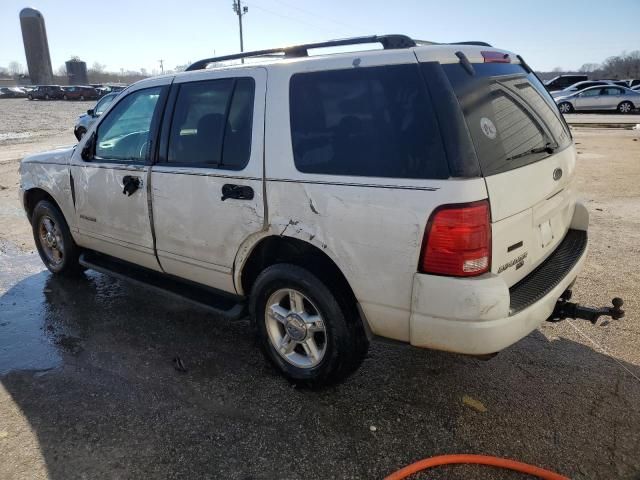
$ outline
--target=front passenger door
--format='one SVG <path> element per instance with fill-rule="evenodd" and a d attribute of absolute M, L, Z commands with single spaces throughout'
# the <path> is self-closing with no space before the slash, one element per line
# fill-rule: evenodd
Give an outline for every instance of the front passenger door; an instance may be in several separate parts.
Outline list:
<path fill-rule="evenodd" d="M 75 202 L 80 245 L 155 270 L 160 269 L 155 257 L 149 212 L 147 188 L 149 155 L 153 148 L 155 135 L 168 86 L 157 85 L 137 89 L 122 98 L 101 118 L 95 130 L 89 131 L 74 153 L 71 171 L 75 193 Z"/>

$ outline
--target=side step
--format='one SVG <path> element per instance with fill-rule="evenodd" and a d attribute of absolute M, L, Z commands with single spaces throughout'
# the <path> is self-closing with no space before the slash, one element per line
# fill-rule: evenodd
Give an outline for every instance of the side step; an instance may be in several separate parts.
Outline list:
<path fill-rule="evenodd" d="M 246 314 L 246 303 L 243 297 L 237 296 L 195 283 L 132 264 L 100 253 L 88 251 L 81 254 L 79 262 L 82 266 L 132 283 L 137 285 L 161 292 L 207 309 L 218 315 L 230 320 L 237 320 L 243 318 Z"/>

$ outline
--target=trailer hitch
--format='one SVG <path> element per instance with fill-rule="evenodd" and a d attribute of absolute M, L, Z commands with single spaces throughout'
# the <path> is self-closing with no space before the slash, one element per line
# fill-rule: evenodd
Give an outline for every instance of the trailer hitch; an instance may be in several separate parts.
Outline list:
<path fill-rule="evenodd" d="M 624 303 L 622 299 L 618 297 L 612 298 L 612 307 L 605 307 L 597 308 L 582 306 L 577 303 L 569 301 L 572 295 L 572 290 L 566 290 L 558 300 L 551 315 L 547 320 L 550 322 L 558 322 L 567 318 L 588 320 L 595 325 L 600 316 L 608 316 L 615 320 L 623 318 L 625 313 L 621 308 Z"/>

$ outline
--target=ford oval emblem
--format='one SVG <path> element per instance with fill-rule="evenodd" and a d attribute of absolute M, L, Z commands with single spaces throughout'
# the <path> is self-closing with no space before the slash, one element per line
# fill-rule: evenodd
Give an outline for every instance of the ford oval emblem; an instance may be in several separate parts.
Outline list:
<path fill-rule="evenodd" d="M 560 168 L 556 168 L 553 172 L 553 178 L 556 182 L 557 181 L 562 177 L 563 173 L 562 169 Z"/>

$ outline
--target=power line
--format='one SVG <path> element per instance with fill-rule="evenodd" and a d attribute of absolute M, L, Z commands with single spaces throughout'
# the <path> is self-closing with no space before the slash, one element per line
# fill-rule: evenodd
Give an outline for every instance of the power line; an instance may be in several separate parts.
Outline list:
<path fill-rule="evenodd" d="M 297 10 L 315 18 L 322 18 L 327 21 L 349 28 L 350 30 L 356 28 L 355 26 L 321 15 L 302 8 L 296 5 L 291 4 L 280 0 L 274 0 L 284 6 Z"/>
<path fill-rule="evenodd" d="M 254 3 L 251 3 L 251 7 L 276 16 L 306 25 L 316 29 L 321 30 L 327 32 L 335 32 L 335 29 L 328 29 L 291 16 L 279 13 L 265 8 Z"/>

